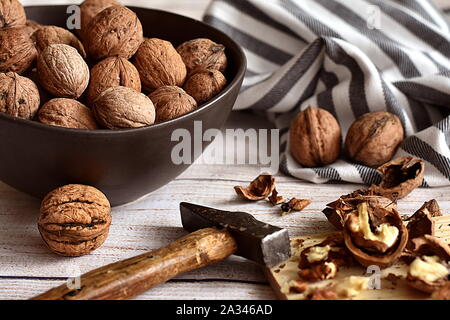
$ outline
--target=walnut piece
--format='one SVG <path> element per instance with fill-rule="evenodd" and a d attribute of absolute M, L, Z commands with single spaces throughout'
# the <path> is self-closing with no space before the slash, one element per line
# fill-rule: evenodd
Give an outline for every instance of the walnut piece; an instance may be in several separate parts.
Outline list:
<path fill-rule="evenodd" d="M 117 6 L 122 5 L 118 1 L 112 0 L 84 0 L 80 5 L 81 25 L 81 29 L 78 30 L 78 34 L 82 40 L 84 37 L 83 33 L 86 29 L 89 31 L 88 27 L 92 19 L 99 13 L 105 9 L 112 6 Z"/>
<path fill-rule="evenodd" d="M 434 226 L 435 224 L 433 217 L 441 216 L 442 215 L 437 201 L 433 199 L 424 203 L 421 208 L 416 211 L 413 215 L 406 220 L 408 222 L 407 227 L 410 239 L 420 237 L 426 234 L 434 236 L 435 234 Z"/>
<path fill-rule="evenodd" d="M 26 25 L 26 16 L 25 11 L 21 3 L 17 0 L 0 0 L 0 29 L 4 29 L 14 27 L 20 27 Z"/>
<path fill-rule="evenodd" d="M 272 193 L 275 187 L 275 179 L 272 175 L 264 174 L 259 176 L 251 182 L 248 187 L 236 186 L 234 187 L 235 191 L 238 195 L 244 199 L 253 201 L 265 199 Z"/>
<path fill-rule="evenodd" d="M 220 71 L 212 69 L 202 69 L 197 71 L 189 77 L 184 85 L 184 90 L 196 100 L 199 105 L 210 100 L 217 95 L 223 90 L 227 83 L 226 79 Z"/>
<path fill-rule="evenodd" d="M 28 28 L 24 27 L 18 28 L 9 28 L 4 30 L 0 30 L 0 72 L 5 72 L 12 71 L 21 74 L 28 70 L 34 62 L 37 56 L 37 51 L 33 42 L 30 36 Z"/>
<path fill-rule="evenodd" d="M 283 216 L 293 211 L 301 211 L 306 208 L 306 207 L 312 203 L 312 200 L 295 198 L 293 198 L 286 202 L 281 205 L 281 216 Z"/>
<path fill-rule="evenodd" d="M 82 95 L 88 85 L 90 75 L 88 66 L 76 49 L 68 45 L 62 44 L 53 44 L 44 49 L 38 57 L 37 66 L 40 83 L 48 92 L 57 97 L 70 98 L 76 99 Z"/>
<path fill-rule="evenodd" d="M 450 281 L 447 281 L 445 285 L 434 291 L 431 297 L 431 299 L 436 300 L 450 300 Z"/>
<path fill-rule="evenodd" d="M 403 127 L 399 119 L 396 115 L 386 112 L 371 112 L 363 115 L 356 120 L 351 126 L 346 136 L 345 145 L 346 150 L 349 156 L 355 161 L 370 167 L 376 167 L 381 165 L 392 159 L 404 137 L 404 132 Z"/>
<path fill-rule="evenodd" d="M 36 43 L 36 47 L 40 52 L 52 44 L 65 44 L 74 47 L 78 51 L 80 55 L 84 58 L 86 57 L 86 53 L 84 47 L 77 37 L 69 31 L 65 29 L 55 26 L 42 26 L 34 33 L 32 37 Z"/>
<path fill-rule="evenodd" d="M 404 198 L 411 192 L 418 187 L 422 185 L 425 168 L 425 162 L 420 159 L 411 157 L 403 157 L 392 160 L 378 168 L 382 175 L 381 182 L 377 185 L 372 185 L 370 189 L 386 197 L 394 200 Z"/>
<path fill-rule="evenodd" d="M 272 205 L 274 206 L 280 204 L 284 202 L 284 197 L 282 196 L 278 196 L 278 191 L 274 188 L 273 192 L 272 193 L 268 198 Z"/>
<path fill-rule="evenodd" d="M 103 193 L 95 188 L 88 186 L 71 184 L 55 189 L 46 196 L 41 203 L 40 214 L 38 221 L 38 227 L 44 241 L 52 252 L 65 256 L 79 256 L 87 254 L 101 246 L 108 236 L 109 228 L 112 219 L 110 212 L 111 210 L 109 201 Z"/>
<path fill-rule="evenodd" d="M 305 110 L 298 114 L 291 124 L 289 133 L 290 137 L 289 141 L 290 151 L 292 155 L 299 164 L 310 167 L 321 166 L 333 163 L 340 156 L 341 138 L 341 129 L 337 121 L 332 114 L 325 110 L 310 106 Z"/>
<path fill-rule="evenodd" d="M 55 98 L 43 105 L 38 114 L 38 118 L 41 123 L 69 128 L 92 130 L 99 129 L 91 110 L 81 103 L 73 99 L 61 98 Z"/>
<path fill-rule="evenodd" d="M 115 56 L 120 56 L 129 59 L 136 53 L 143 40 L 143 31 L 141 23 L 135 13 L 129 9 L 123 6 L 113 6 L 105 9 L 95 16 L 90 23 L 88 28 L 89 32 L 85 36 L 85 43 L 86 49 L 90 57 L 95 60 L 101 60 L 108 57 Z"/>
<path fill-rule="evenodd" d="M 140 74 L 143 87 L 150 91 L 155 90 L 163 86 L 177 86 L 181 87 L 184 83 L 186 78 L 186 67 L 181 57 L 170 42 L 155 38 L 151 38 L 144 41 L 136 53 L 133 62 Z"/>
<path fill-rule="evenodd" d="M 190 112 L 197 108 L 197 104 L 195 100 L 182 89 L 178 87 L 174 86 L 163 86 L 153 92 L 149 96 L 150 100 L 152 100 L 156 110 L 156 122 L 159 123 L 174 119 Z"/>
<path fill-rule="evenodd" d="M 121 86 L 117 86 L 106 90 L 94 101 L 93 110 L 98 123 L 102 126 L 114 130 L 128 128 L 134 128 L 147 126 L 153 124 L 155 120 L 155 109 L 151 100 L 143 94 L 138 92 L 133 89 Z"/>
<path fill-rule="evenodd" d="M 103 60 L 94 66 L 91 71 L 91 78 L 87 93 L 87 100 L 91 105 L 97 97 L 104 91 L 112 87 L 122 86 L 131 88 L 139 92 L 141 91 L 141 83 L 139 73 L 133 64 L 126 59 L 121 57 L 116 56 L 114 57 L 110 57 Z"/>
<path fill-rule="evenodd" d="M 221 71 L 219 72 L 224 72 L 227 66 L 227 58 L 225 54 L 225 47 L 210 40 L 205 38 L 198 38 L 183 43 L 177 47 L 177 51 L 181 56 L 187 68 L 189 73 L 198 68 L 205 69 L 213 69 Z"/>
<path fill-rule="evenodd" d="M 0 112 L 6 113 L 13 116 L 25 119 L 32 119 L 38 110 L 40 103 L 40 97 L 38 89 L 35 83 L 31 80 L 25 77 L 23 77 L 13 72 L 6 73 L 0 73 Z"/>

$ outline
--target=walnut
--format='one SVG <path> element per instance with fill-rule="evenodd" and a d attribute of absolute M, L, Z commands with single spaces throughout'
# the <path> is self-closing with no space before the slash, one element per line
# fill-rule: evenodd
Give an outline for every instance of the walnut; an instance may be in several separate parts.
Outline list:
<path fill-rule="evenodd" d="M 400 157 L 385 164 L 378 168 L 382 175 L 381 182 L 377 185 L 372 185 L 370 189 L 386 197 L 394 200 L 404 198 L 411 192 L 418 187 L 422 185 L 423 182 L 425 162 L 420 159 L 412 157 Z"/>
<path fill-rule="evenodd" d="M 30 36 L 30 37 L 38 30 L 43 26 L 37 22 L 33 20 L 27 20 L 25 26 L 27 29 L 28 33 Z"/>
<path fill-rule="evenodd" d="M 23 73 L 31 67 L 35 60 L 37 55 L 37 51 L 33 42 L 29 35 L 29 31 L 25 26 L 20 28 L 11 28 L 3 30 L 0 30 L 0 72 L 5 72 L 12 71 L 21 74 Z"/>
<path fill-rule="evenodd" d="M 433 199 L 424 203 L 420 209 L 416 211 L 413 215 L 406 220 L 408 222 L 407 227 L 410 239 L 413 239 L 427 234 L 434 236 L 435 232 L 434 228 L 435 224 L 433 217 L 441 216 L 442 215 L 437 201 Z"/>
<path fill-rule="evenodd" d="M 153 92 L 149 95 L 150 100 L 153 102 L 156 110 L 156 122 L 159 123 L 174 119 L 190 112 L 197 108 L 197 104 L 195 100 L 190 96 L 182 89 L 178 87 L 172 86 L 163 86 Z"/>
<path fill-rule="evenodd" d="M 350 158 L 359 163 L 372 167 L 377 167 L 391 160 L 404 138 L 404 132 L 403 127 L 399 119 L 396 115 L 386 112 L 371 112 L 363 115 L 352 124 L 347 134 L 345 142 L 345 147 Z"/>
<path fill-rule="evenodd" d="M 289 141 L 291 154 L 301 165 L 310 167 L 327 165 L 332 163 L 340 156 L 341 142 L 341 129 L 337 121 L 332 114 L 325 110 L 314 107 L 309 107 L 300 113 L 293 121 L 290 127 L 290 132 Z"/>
<path fill-rule="evenodd" d="M 64 44 L 69 45 L 75 48 L 84 59 L 86 57 L 86 53 L 82 44 L 74 34 L 67 30 L 56 26 L 42 26 L 33 34 L 33 38 L 36 43 L 36 47 L 40 52 L 52 44 Z"/>
<path fill-rule="evenodd" d="M 141 90 L 141 83 L 139 74 L 137 70 L 131 62 L 124 58 L 116 56 L 117 57 L 110 57 L 103 60 L 94 66 L 91 70 L 91 78 L 87 93 L 87 101 L 92 104 L 95 99 L 104 91 L 112 87 L 121 86 L 128 87 L 140 92 Z"/>
<path fill-rule="evenodd" d="M 406 246 L 408 239 L 408 232 L 399 214 L 395 209 L 387 210 L 383 207 L 375 206 L 366 202 L 358 204 L 357 209 L 347 215 L 343 232 L 345 244 L 347 248 L 358 262 L 365 267 L 372 265 L 376 265 L 382 268 L 385 268 L 393 264 L 398 260 Z"/>
<path fill-rule="evenodd" d="M 31 80 L 25 77 L 23 77 L 13 72 L 9 72 L 7 73 L 0 73 L 0 112 L 6 113 L 13 116 L 25 119 L 32 119 L 36 112 L 37 112 L 40 105 L 40 98 L 38 89 L 35 83 Z"/>
<path fill-rule="evenodd" d="M 26 23 L 26 16 L 25 11 L 21 3 L 17 0 L 0 0 L 0 29 L 7 28 L 24 26 Z"/>
<path fill-rule="evenodd" d="M 120 56 L 129 59 L 134 55 L 143 41 L 143 31 L 141 23 L 135 13 L 129 9 L 123 6 L 113 6 L 105 9 L 94 17 L 88 27 L 89 32 L 85 37 L 86 42 L 85 46 L 90 57 L 95 60 L 101 60 L 107 57 L 114 56 Z"/>
<path fill-rule="evenodd" d="M 134 63 L 140 74 L 142 83 L 147 90 L 152 91 L 164 86 L 177 86 L 181 87 L 184 83 L 186 78 L 186 67 L 180 56 L 170 42 L 155 38 L 146 39 L 139 48 L 134 57 Z"/>
<path fill-rule="evenodd" d="M 183 43 L 177 47 L 177 51 L 181 56 L 187 68 L 189 73 L 198 68 L 219 70 L 220 72 L 224 72 L 227 66 L 227 58 L 225 54 L 225 47 L 210 40 L 205 38 L 201 38 L 197 39 L 194 39 Z"/>
<path fill-rule="evenodd" d="M 220 71 L 212 69 L 203 69 L 196 72 L 190 76 L 184 85 L 184 88 L 188 94 L 192 96 L 196 100 L 199 105 L 210 100 L 218 94 L 223 90 L 227 83 L 226 79 Z"/>
<path fill-rule="evenodd" d="M 151 100 L 145 95 L 127 87 L 120 86 L 105 90 L 94 102 L 93 107 L 94 114 L 99 124 L 104 127 L 115 130 L 116 129 L 144 127 L 153 124 L 155 120 L 155 109 Z"/>
<path fill-rule="evenodd" d="M 110 212 L 111 210 L 109 201 L 103 193 L 95 188 L 88 186 L 71 184 L 55 189 L 46 196 L 41 203 L 40 214 L 38 221 L 38 227 L 43 239 L 51 251 L 60 255 L 67 256 L 79 256 L 87 254 L 101 246 L 108 236 L 109 228 L 112 219 Z"/>
<path fill-rule="evenodd" d="M 112 6 L 117 6 L 122 5 L 118 1 L 112 0 L 85 0 L 80 4 L 81 24 L 81 29 L 78 30 L 78 34 L 82 40 L 84 38 L 83 31 L 88 29 L 89 24 L 94 17 L 99 13 L 105 9 Z"/>
<path fill-rule="evenodd" d="M 38 118 L 41 123 L 69 128 L 93 130 L 98 129 L 95 119 L 91 110 L 81 103 L 73 99 L 61 98 L 55 98 L 43 105 L 38 114 Z"/>
<path fill-rule="evenodd" d="M 271 195 L 268 198 L 268 199 L 273 206 L 275 206 L 284 202 L 284 197 L 278 195 L 278 191 L 274 188 Z"/>
<path fill-rule="evenodd" d="M 38 57 L 37 66 L 40 83 L 47 91 L 57 97 L 70 98 L 76 98 L 80 97 L 87 87 L 89 82 L 89 67 L 74 47 L 63 44 L 53 44 L 44 49 Z"/>
<path fill-rule="evenodd" d="M 306 208 L 306 207 L 312 203 L 312 200 L 304 199 L 293 198 L 286 202 L 281 205 L 281 211 L 280 215 L 283 216 L 293 211 L 301 211 Z"/>
<path fill-rule="evenodd" d="M 275 179 L 272 175 L 266 174 L 262 174 L 252 181 L 248 187 L 236 186 L 234 187 L 235 191 L 238 195 L 244 199 L 253 201 L 265 199 L 272 193 L 275 188 Z"/>

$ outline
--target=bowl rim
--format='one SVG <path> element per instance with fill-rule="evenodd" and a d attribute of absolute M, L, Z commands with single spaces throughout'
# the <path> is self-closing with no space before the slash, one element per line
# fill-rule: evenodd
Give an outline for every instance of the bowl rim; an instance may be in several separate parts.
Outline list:
<path fill-rule="evenodd" d="M 229 42 L 233 44 L 239 57 L 242 62 L 238 67 L 237 72 L 232 81 L 228 83 L 224 90 L 223 90 L 211 100 L 201 105 L 196 109 L 186 114 L 171 120 L 143 127 L 135 128 L 130 128 L 114 130 L 106 129 L 100 129 L 92 130 L 68 128 L 50 125 L 27 119 L 12 116 L 8 114 L 0 112 L 0 119 L 8 122 L 12 122 L 24 124 L 39 130 L 48 131 L 53 131 L 60 134 L 70 134 L 88 136 L 110 136 L 132 134 L 138 134 L 144 132 L 158 130 L 165 127 L 169 127 L 185 120 L 189 120 L 197 115 L 201 114 L 214 107 L 216 103 L 230 93 L 239 83 L 244 76 L 247 66 L 247 60 L 244 52 L 241 46 L 229 36 L 222 31 L 200 20 L 164 10 L 147 8 L 134 6 L 126 6 L 131 9 L 135 8 L 152 11 L 185 19 L 212 29 Z M 30 5 L 24 7 L 44 7 L 47 5 Z M 63 7 L 66 5 L 52 5 Z"/>

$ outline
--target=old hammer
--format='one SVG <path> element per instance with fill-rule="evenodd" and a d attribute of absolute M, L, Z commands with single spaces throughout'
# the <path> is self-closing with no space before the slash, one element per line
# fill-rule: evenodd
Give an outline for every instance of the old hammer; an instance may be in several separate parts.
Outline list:
<path fill-rule="evenodd" d="M 32 298 L 36 300 L 47 300 L 62 299 L 73 300 L 96 299 L 129 299 L 180 274 L 221 261 L 234 254 L 250 259 L 265 266 L 270 267 L 288 259 L 290 255 L 290 247 L 288 231 L 259 221 L 248 213 L 224 211 L 183 202 L 180 206 L 183 228 L 192 233 L 160 249 L 102 267 L 81 275 L 78 288 L 72 290 L 65 284 Z"/>

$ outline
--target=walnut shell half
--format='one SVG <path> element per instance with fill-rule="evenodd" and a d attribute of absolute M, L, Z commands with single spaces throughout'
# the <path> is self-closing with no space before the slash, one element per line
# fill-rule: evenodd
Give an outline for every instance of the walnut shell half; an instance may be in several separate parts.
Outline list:
<path fill-rule="evenodd" d="M 155 109 L 151 100 L 145 95 L 130 88 L 120 86 L 118 87 L 113 87 L 104 91 L 94 102 L 93 107 L 94 114 L 99 124 L 104 127 L 114 130 L 128 128 L 134 128 L 147 126 L 153 124 L 155 120 Z"/>
<path fill-rule="evenodd" d="M 203 69 L 197 71 L 189 77 L 184 86 L 185 91 L 196 100 L 199 105 L 210 100 L 222 91 L 226 85 L 227 81 L 223 74 L 220 71 L 212 69 Z"/>
<path fill-rule="evenodd" d="M 36 112 L 37 112 L 40 105 L 40 97 L 38 89 L 35 83 L 31 80 L 25 77 L 23 77 L 13 72 L 9 72 L 7 73 L 0 73 L 0 112 L 6 113 L 13 116 L 25 119 L 32 119 Z"/>
<path fill-rule="evenodd" d="M 50 45 L 53 44 L 64 44 L 69 45 L 75 48 L 84 59 L 86 57 L 86 53 L 84 47 L 77 37 L 69 31 L 65 29 L 55 26 L 41 26 L 33 35 L 33 39 L 35 40 L 38 51 L 42 51 Z"/>
<path fill-rule="evenodd" d="M 72 184 L 55 189 L 46 196 L 41 203 L 40 214 L 38 221 L 38 227 L 43 239 L 51 251 L 60 255 L 67 256 L 79 256 L 87 254 L 102 245 L 108 234 L 112 218 L 110 212 L 111 210 L 109 201 L 103 193 L 95 188 L 89 186 Z"/>
<path fill-rule="evenodd" d="M 195 100 L 182 89 L 178 87 L 174 86 L 163 86 L 153 92 L 149 96 L 150 100 L 152 100 L 156 110 L 156 122 L 159 123 L 174 119 L 190 112 L 197 108 L 197 104 Z"/>
<path fill-rule="evenodd" d="M 0 30 L 0 72 L 5 72 L 12 71 L 21 74 L 28 70 L 32 66 L 36 59 L 37 55 L 37 51 L 31 38 L 27 27 L 21 27 L 19 28 L 9 28 L 4 30 Z"/>
<path fill-rule="evenodd" d="M 43 105 L 38 114 L 38 118 L 41 123 L 69 128 L 91 130 L 99 129 L 91 110 L 81 103 L 73 99 L 61 98 L 55 98 Z"/>
<path fill-rule="evenodd" d="M 26 25 L 26 14 L 24 9 L 21 3 L 17 0 L 0 0 L 0 29 L 15 27 L 20 27 Z"/>
<path fill-rule="evenodd" d="M 266 199 L 274 191 L 275 187 L 275 179 L 272 175 L 266 174 L 262 174 L 253 180 L 247 187 L 239 186 L 234 187 L 236 193 L 241 197 L 246 200 L 256 201 Z"/>
<path fill-rule="evenodd" d="M 196 68 L 207 69 L 213 69 L 221 71 L 219 72 L 224 72 L 227 66 L 227 58 L 225 54 L 225 48 L 223 45 L 216 43 L 209 39 L 203 38 L 198 38 L 183 43 L 177 47 L 177 51 L 181 56 L 187 68 L 189 73 L 193 72 Z"/>

